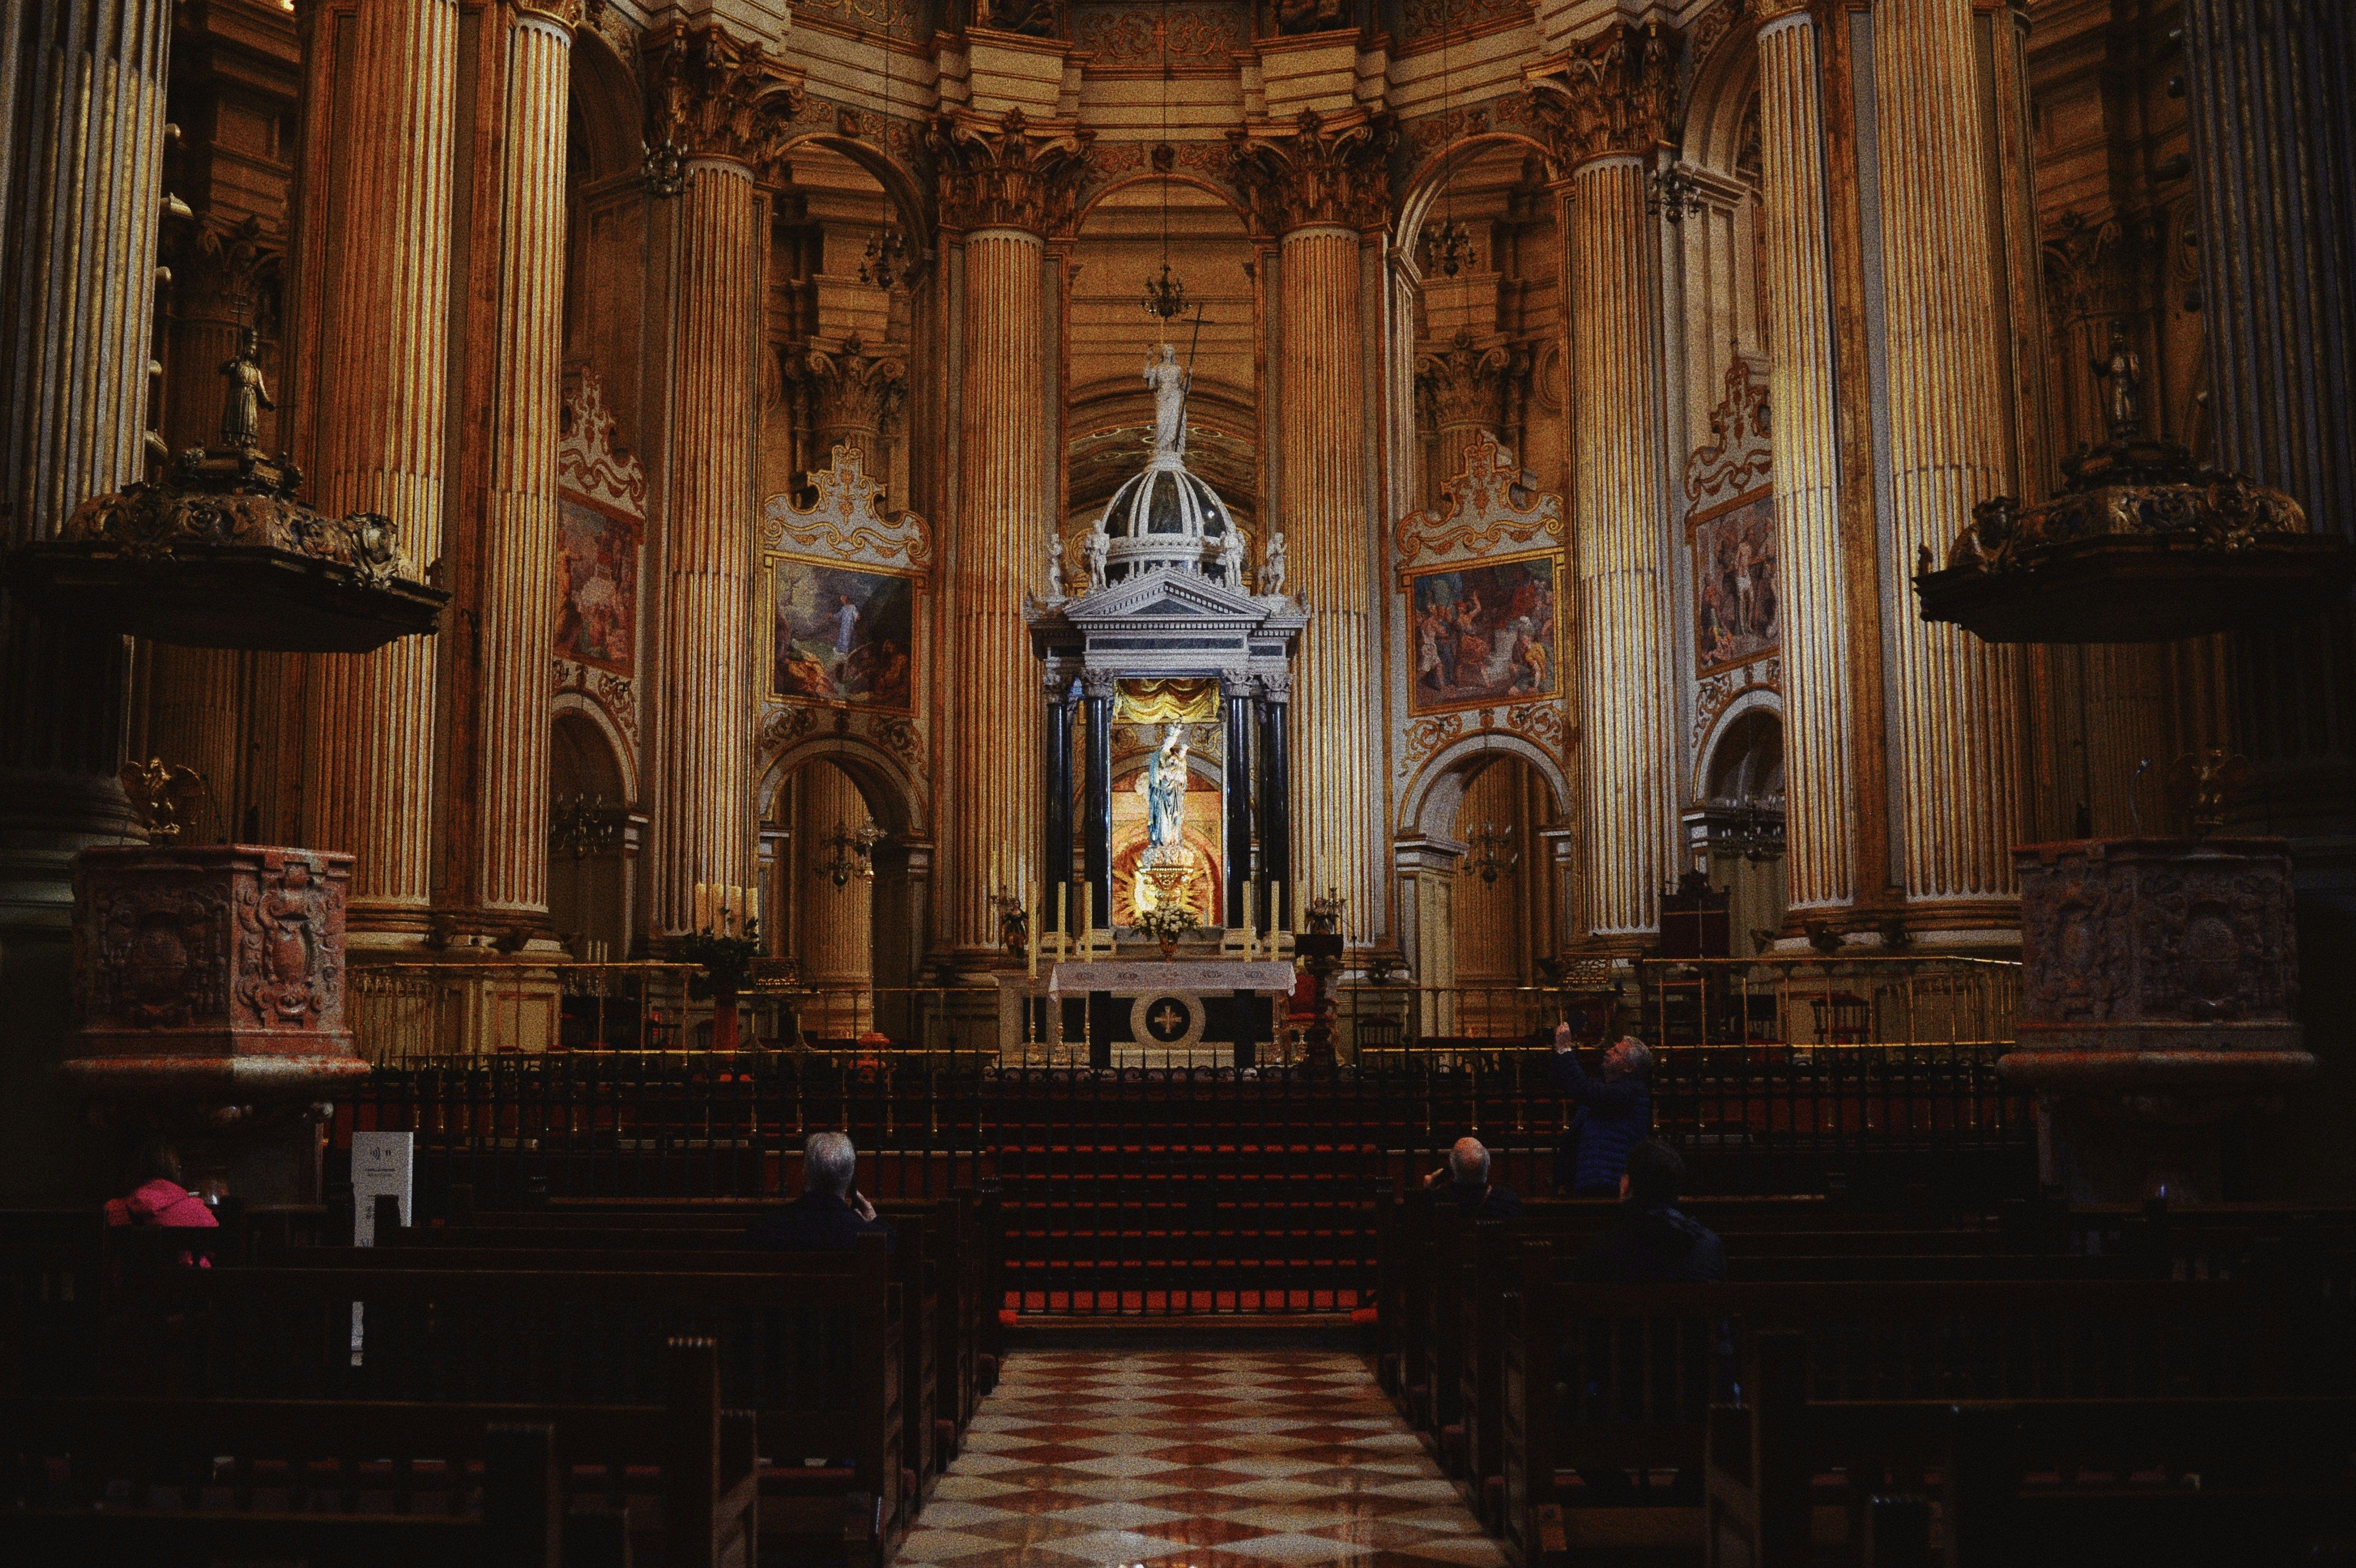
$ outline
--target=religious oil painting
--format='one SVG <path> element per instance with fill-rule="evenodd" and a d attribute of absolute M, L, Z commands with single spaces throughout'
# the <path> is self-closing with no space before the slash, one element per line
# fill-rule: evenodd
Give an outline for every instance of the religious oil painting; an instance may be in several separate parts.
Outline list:
<path fill-rule="evenodd" d="M 773 691 L 786 699 L 846 703 L 901 712 L 912 712 L 915 680 L 915 581 L 896 574 L 817 564 L 779 556 L 771 558 L 774 631 Z"/>
<path fill-rule="evenodd" d="M 626 676 L 634 672 L 638 583 L 637 523 L 568 497 L 562 499 L 558 564 L 559 588 L 555 652 L 560 657 Z"/>
<path fill-rule="evenodd" d="M 1696 519 L 1692 524 L 1697 669 L 1703 674 L 1743 664 L 1776 652 L 1781 639 L 1780 586 L 1772 491 L 1756 490 Z"/>
<path fill-rule="evenodd" d="M 1411 639 L 1416 662 L 1409 706 L 1421 713 L 1556 696 L 1560 690 L 1556 663 L 1559 555 L 1551 552 L 1419 573 L 1409 576 Z"/>

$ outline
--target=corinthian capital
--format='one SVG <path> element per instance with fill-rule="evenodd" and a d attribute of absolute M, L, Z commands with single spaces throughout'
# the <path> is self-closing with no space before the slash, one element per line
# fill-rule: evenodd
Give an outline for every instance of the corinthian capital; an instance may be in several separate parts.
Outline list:
<path fill-rule="evenodd" d="M 1503 346 L 1477 349 L 1471 332 L 1459 328 L 1447 349 L 1419 354 L 1416 367 L 1416 384 L 1427 420 L 1435 430 L 1475 426 L 1495 432 L 1501 427 L 1512 357 Z"/>
<path fill-rule="evenodd" d="M 965 231 L 989 228 L 1012 228 L 1044 235 L 1068 227 L 1093 133 L 1065 126 L 1033 127 L 1018 108 L 996 121 L 967 112 L 941 115 L 931 125 L 926 140 L 937 161 L 941 225 Z"/>
<path fill-rule="evenodd" d="M 1387 156 L 1398 135 L 1394 121 L 1388 113 L 1355 111 L 1330 119 L 1305 108 L 1287 134 L 1257 135 L 1247 130 L 1230 131 L 1230 177 L 1256 222 L 1268 231 L 1280 233 L 1315 224 L 1337 224 L 1363 230 L 1380 226 L 1387 219 L 1390 204 Z"/>
<path fill-rule="evenodd" d="M 650 41 L 648 161 L 674 170 L 691 157 L 725 158 L 743 162 L 766 177 L 772 169 L 804 100 L 800 76 L 775 60 L 760 44 L 747 41 L 718 27 L 675 29 Z"/>
<path fill-rule="evenodd" d="M 1610 155 L 1647 153 L 1665 141 L 1676 107 L 1681 37 L 1656 20 L 1647 24 L 1618 23 L 1575 45 L 1560 59 L 1531 69 L 1525 76 L 1530 104 L 1557 158 L 1567 166 Z"/>
<path fill-rule="evenodd" d="M 264 306 L 283 262 L 283 237 L 263 228 L 258 217 L 250 216 L 233 223 L 207 213 L 194 224 L 178 226 L 179 240 L 166 251 L 178 313 L 184 317 L 209 317 L 216 312 L 232 318 L 246 318 Z"/>
<path fill-rule="evenodd" d="M 811 349 L 803 358 L 798 372 L 812 399 L 812 424 L 821 435 L 855 432 L 879 434 L 902 405 L 906 391 L 905 364 L 895 357 L 868 354 L 862 339 L 854 334 L 839 349 Z"/>

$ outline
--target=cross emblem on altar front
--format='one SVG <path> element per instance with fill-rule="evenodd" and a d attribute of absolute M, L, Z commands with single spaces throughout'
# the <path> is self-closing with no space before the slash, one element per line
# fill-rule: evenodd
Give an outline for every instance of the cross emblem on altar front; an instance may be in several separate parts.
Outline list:
<path fill-rule="evenodd" d="M 1160 1009 L 1152 1015 L 1151 1020 L 1157 1029 L 1164 1033 L 1173 1034 L 1179 1031 L 1186 1022 L 1186 1015 L 1169 1002 L 1165 1001 Z"/>

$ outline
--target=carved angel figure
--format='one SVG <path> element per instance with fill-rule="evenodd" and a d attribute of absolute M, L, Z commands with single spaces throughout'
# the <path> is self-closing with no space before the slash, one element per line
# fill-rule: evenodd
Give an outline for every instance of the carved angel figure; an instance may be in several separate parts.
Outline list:
<path fill-rule="evenodd" d="M 1265 544 L 1258 583 L 1260 594 L 1269 596 L 1283 593 L 1287 569 L 1285 535 L 1280 532 L 1271 532 Z"/>

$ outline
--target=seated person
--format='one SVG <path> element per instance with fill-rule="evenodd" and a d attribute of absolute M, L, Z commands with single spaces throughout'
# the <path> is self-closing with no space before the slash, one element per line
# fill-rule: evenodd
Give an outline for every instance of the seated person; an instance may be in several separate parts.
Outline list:
<path fill-rule="evenodd" d="M 105 1221 L 111 1226 L 150 1226 L 168 1228 L 218 1228 L 218 1219 L 200 1197 L 182 1185 L 182 1170 L 175 1150 L 169 1144 L 149 1144 L 140 1154 L 133 1173 L 136 1187 L 127 1197 L 111 1199 L 104 1204 Z"/>
<path fill-rule="evenodd" d="M 1685 1176 L 1685 1164 L 1676 1151 L 1656 1140 L 1646 1139 L 1629 1152 L 1620 1187 L 1622 1204 L 1610 1229 L 1574 1260 L 1569 1272 L 1576 1278 L 1600 1283 L 1723 1281 L 1728 1267 L 1719 1238 L 1674 1207 Z"/>
<path fill-rule="evenodd" d="M 1445 1166 L 1428 1175 L 1423 1184 L 1434 1207 L 1452 1206 L 1466 1219 L 1508 1219 L 1521 1214 L 1521 1202 L 1512 1189 L 1490 1183 L 1491 1155 L 1478 1140 L 1468 1136 L 1455 1142 Z"/>
<path fill-rule="evenodd" d="M 1558 1193 L 1581 1197 L 1611 1197 L 1618 1192 L 1629 1151 L 1651 1133 L 1652 1112 L 1647 1082 L 1654 1060 L 1648 1047 L 1633 1036 L 1623 1036 L 1604 1053 L 1592 1077 L 1580 1066 L 1569 1024 L 1555 1026 L 1553 1074 L 1558 1088 L 1576 1107 L 1556 1161 L 1555 1181 Z"/>
<path fill-rule="evenodd" d="M 826 1131 L 810 1136 L 804 1148 L 804 1196 L 753 1225 L 748 1237 L 754 1246 L 786 1251 L 848 1251 L 865 1234 L 893 1235 L 892 1226 L 877 1218 L 873 1205 L 853 1189 L 856 1153 L 847 1134 Z"/>

